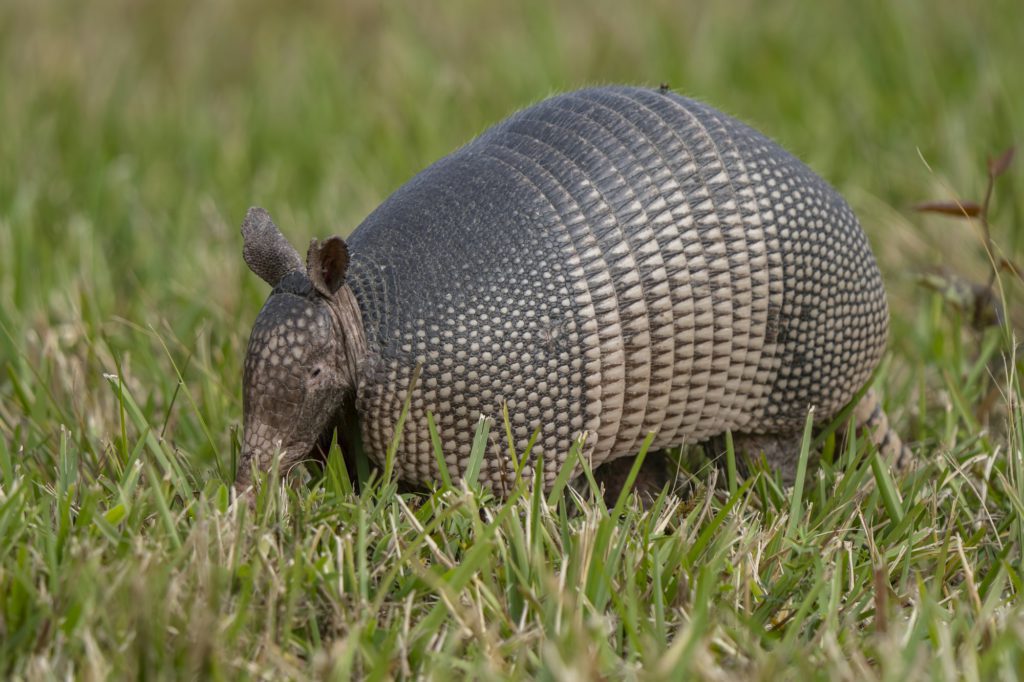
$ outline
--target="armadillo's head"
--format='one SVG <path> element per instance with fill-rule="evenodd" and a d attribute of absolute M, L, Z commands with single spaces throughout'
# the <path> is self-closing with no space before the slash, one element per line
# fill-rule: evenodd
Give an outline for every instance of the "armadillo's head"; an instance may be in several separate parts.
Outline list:
<path fill-rule="evenodd" d="M 276 456 L 280 456 L 280 472 L 285 473 L 293 464 L 315 454 L 319 441 L 329 442 L 343 403 L 354 394 L 359 349 L 362 339 L 359 312 L 351 291 L 344 283 L 349 258 L 345 243 L 338 237 L 312 242 L 308 253 L 306 266 L 263 209 L 253 208 L 248 213 L 242 227 L 245 262 L 274 289 L 259 314 L 250 335 L 243 376 L 243 447 L 235 484 L 241 492 L 250 484 L 252 469 L 269 470 Z"/>

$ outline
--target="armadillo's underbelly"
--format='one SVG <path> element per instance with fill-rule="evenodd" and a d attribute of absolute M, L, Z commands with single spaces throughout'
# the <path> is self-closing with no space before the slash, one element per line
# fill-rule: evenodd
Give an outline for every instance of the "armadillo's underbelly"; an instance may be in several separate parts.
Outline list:
<path fill-rule="evenodd" d="M 657 432 L 656 446 L 701 440 L 729 429 L 751 432 L 784 432 L 799 429 L 811 404 L 826 418 L 849 400 L 877 363 L 885 343 L 887 316 L 884 293 L 874 259 L 854 216 L 842 199 L 801 163 L 752 130 L 701 104 L 652 91 L 619 88 L 583 91 L 550 99 L 513 117 L 417 177 L 372 214 L 349 241 L 354 251 L 353 280 L 373 350 L 358 393 L 366 443 L 381 458 L 393 434 L 414 368 L 421 367 L 396 463 L 405 479 L 427 483 L 437 477 L 426 412 L 434 413 L 449 470 L 460 475 L 468 461 L 473 433 L 481 415 L 495 420 L 483 476 L 500 490 L 512 473 L 501 409 L 507 405 L 514 445 L 520 453 L 538 429 L 533 456 L 544 456 L 550 484 L 574 439 L 586 432 L 586 454 L 594 464 L 634 452 L 648 432 Z"/>

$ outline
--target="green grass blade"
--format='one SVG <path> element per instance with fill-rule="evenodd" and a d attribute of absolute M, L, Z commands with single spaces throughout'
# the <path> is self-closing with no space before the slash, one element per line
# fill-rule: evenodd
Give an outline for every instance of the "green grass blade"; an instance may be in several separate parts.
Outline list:
<path fill-rule="evenodd" d="M 814 411 L 813 406 L 808 412 L 805 423 L 797 469 L 789 511 L 789 521 L 786 533 L 787 538 L 792 539 L 803 516 L 803 492 L 812 438 Z"/>

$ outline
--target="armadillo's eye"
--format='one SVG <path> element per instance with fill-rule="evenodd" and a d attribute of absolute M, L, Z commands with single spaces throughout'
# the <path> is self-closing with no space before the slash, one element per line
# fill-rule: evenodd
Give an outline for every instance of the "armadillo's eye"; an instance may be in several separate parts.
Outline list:
<path fill-rule="evenodd" d="M 310 373 L 310 378 L 315 378 L 320 375 L 321 371 L 321 367 L 315 367 Z"/>

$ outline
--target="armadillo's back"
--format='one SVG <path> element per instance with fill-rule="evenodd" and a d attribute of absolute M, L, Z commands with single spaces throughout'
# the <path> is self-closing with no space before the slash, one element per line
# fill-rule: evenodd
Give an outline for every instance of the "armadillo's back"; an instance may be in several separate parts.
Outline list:
<path fill-rule="evenodd" d="M 877 266 L 855 217 L 838 194 L 804 165 L 757 132 L 705 105 L 671 94 L 635 88 L 596 88 L 554 97 L 513 116 L 417 176 L 370 215 L 349 240 L 354 256 L 350 278 L 362 309 L 371 351 L 359 388 L 359 407 L 368 446 L 380 457 L 390 442 L 414 368 L 421 366 L 397 464 L 405 479 L 426 482 L 437 478 L 426 418 L 433 411 L 452 473 L 461 474 L 468 460 L 473 433 L 480 415 L 496 418 L 483 474 L 499 490 L 512 474 L 500 409 L 507 402 L 517 452 L 540 430 L 533 452 L 550 460 L 544 471 L 550 483 L 576 435 L 588 431 L 586 453 L 594 464 L 634 451 L 648 431 L 657 431 L 656 445 L 700 440 L 723 431 L 784 432 L 800 428 L 811 404 L 826 418 L 849 400 L 877 364 L 887 337 L 887 307 Z"/>

